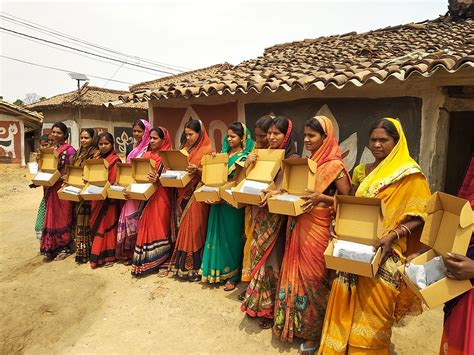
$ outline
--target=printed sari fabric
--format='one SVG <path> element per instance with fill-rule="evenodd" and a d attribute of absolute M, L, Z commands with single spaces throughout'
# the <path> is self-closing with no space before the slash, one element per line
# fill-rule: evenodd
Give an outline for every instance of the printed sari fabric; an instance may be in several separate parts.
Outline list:
<path fill-rule="evenodd" d="M 36 237 L 39 241 L 41 239 L 42 231 L 44 226 L 44 222 L 46 210 L 46 204 L 45 197 L 43 197 L 38 208 L 37 215 L 35 223 L 35 229 Z"/>
<path fill-rule="evenodd" d="M 474 354 L 474 288 L 469 291 L 446 303 L 444 309 L 445 316 L 444 321 L 443 335 L 441 343 L 440 354 L 451 355 Z M 465 199 L 469 200 L 472 208 L 474 208 L 474 158 L 472 158 L 462 183 L 458 196 Z M 474 234 L 471 238 L 466 256 L 474 260 Z M 471 282 L 474 286 L 474 279 L 471 279 Z"/>
<path fill-rule="evenodd" d="M 329 283 L 325 266 L 323 254 L 328 244 L 330 236 L 329 226 L 333 216 L 333 206 L 327 207 L 317 206 L 310 211 L 290 220 L 287 234 L 286 243 L 275 306 L 274 332 L 282 341 L 292 341 L 294 336 L 304 339 L 319 342 L 322 330 L 329 292 Z M 315 191 L 322 193 L 336 180 L 340 177 L 349 180 L 349 176 L 345 168 L 338 145 L 334 136 L 332 122 L 322 115 L 316 118 L 327 133 L 321 146 L 312 158 L 318 165 L 318 176 Z"/>
<path fill-rule="evenodd" d="M 241 258 L 244 241 L 244 221 L 245 213 L 244 209 L 237 209 L 225 203 L 222 203 L 211 206 L 209 216 L 207 233 L 201 268 L 199 272 L 202 276 L 202 281 L 211 283 L 220 282 L 227 280 L 234 283 L 238 281 L 240 272 Z M 244 142 L 242 152 L 229 157 L 228 163 L 229 175 L 231 178 L 235 172 L 235 163 L 245 161 L 246 157 L 253 147 L 253 143 L 250 133 L 244 125 L 245 133 Z M 227 141 L 227 135 L 224 139 L 222 152 L 227 154 L 230 150 Z"/>
<path fill-rule="evenodd" d="M 139 218 L 139 209 L 140 201 L 131 199 L 128 199 L 123 206 L 120 215 L 117 231 L 116 258 L 119 260 L 126 262 L 130 262 L 133 257 L 136 240 L 138 232 Z M 126 161 L 129 164 L 133 158 L 139 158 L 143 156 L 147 150 L 150 140 L 150 131 L 152 128 L 151 124 L 142 119 L 145 129 L 142 139 L 127 156 Z"/>
<path fill-rule="evenodd" d="M 241 310 L 251 317 L 263 317 L 272 319 L 273 315 L 275 296 L 283 253 L 283 248 L 284 238 L 287 221 L 287 217 L 282 215 L 269 213 L 268 208 L 258 208 L 254 221 L 250 251 L 251 270 L 250 279 L 241 307 Z M 280 149 L 285 149 L 285 158 L 290 158 L 297 157 L 293 139 L 292 138 L 292 122 L 290 121 L 288 130 Z"/>
<path fill-rule="evenodd" d="M 90 262 L 91 267 L 94 268 L 116 260 L 115 253 L 116 247 L 117 225 L 120 212 L 120 200 L 108 199 L 103 200 L 91 201 L 91 209 L 90 228 L 93 241 L 91 249 Z M 109 164 L 108 179 L 111 184 L 115 183 L 117 175 L 116 163 L 121 161 L 119 156 L 113 151 L 105 158 Z"/>
<path fill-rule="evenodd" d="M 92 245 L 92 237 L 90 232 L 89 223 L 91 212 L 91 208 L 90 201 L 83 200 L 76 204 L 75 226 L 74 230 L 75 246 L 75 261 L 78 263 L 85 263 L 89 261 L 91 247 Z M 73 160 L 73 165 L 77 167 L 83 167 L 88 159 L 92 159 L 97 153 L 96 142 L 94 141 L 89 148 L 85 149 L 81 147 L 74 157 Z"/>
<path fill-rule="evenodd" d="M 180 277 L 197 277 L 201 265 L 203 249 L 207 231 L 209 209 L 209 205 L 195 201 L 193 193 L 199 183 L 199 177 L 195 176 L 185 187 L 177 190 L 176 209 L 177 225 L 178 229 L 175 246 L 171 258 L 169 270 Z M 199 166 L 203 156 L 213 152 L 212 143 L 201 121 L 201 133 L 196 144 L 190 149 L 183 147 L 181 148 L 187 150 L 189 154 L 188 159 L 189 163 Z"/>
<path fill-rule="evenodd" d="M 403 238 L 393 244 L 390 258 L 380 267 L 375 279 L 342 273 L 333 282 L 325 318 L 319 354 L 367 353 L 376 354 L 389 354 L 391 334 L 394 322 L 409 313 L 413 314 L 421 312 L 421 302 L 404 284 L 397 268 L 402 265 L 407 248 L 407 239 Z M 400 136 L 399 141 L 388 156 L 362 181 L 355 196 L 375 197 L 382 199 L 386 206 L 384 221 L 384 234 L 396 227 L 411 217 L 425 218 L 425 206 L 430 194 L 427 182 L 416 162 L 410 157 L 404 133 L 398 120 L 388 119 L 394 123 Z"/>
<path fill-rule="evenodd" d="M 136 276 L 155 271 L 161 268 L 168 268 L 168 263 L 172 250 L 172 243 L 173 243 L 171 230 L 172 217 L 171 194 L 171 189 L 158 185 L 157 190 L 147 203 L 141 214 L 138 232 L 132 264 L 131 273 Z M 160 173 L 163 168 L 160 155 L 156 152 L 149 152 L 144 153 L 143 157 L 152 159 L 156 161 L 155 172 Z M 160 127 L 165 134 L 163 141 L 159 148 L 160 151 L 172 149 L 170 136 L 168 131 L 162 127 Z"/>
<path fill-rule="evenodd" d="M 59 252 L 63 251 L 69 253 L 71 250 L 71 234 L 73 223 L 73 205 L 70 201 L 60 200 L 57 193 L 63 184 L 60 178 L 52 187 L 45 188 L 45 206 L 46 210 L 40 244 L 40 253 L 50 259 L 54 258 Z M 58 161 L 58 169 L 62 175 L 65 171 L 65 167 L 69 162 L 70 158 L 75 154 L 75 149 L 68 144 L 64 144 L 57 148 L 59 158 Z"/>

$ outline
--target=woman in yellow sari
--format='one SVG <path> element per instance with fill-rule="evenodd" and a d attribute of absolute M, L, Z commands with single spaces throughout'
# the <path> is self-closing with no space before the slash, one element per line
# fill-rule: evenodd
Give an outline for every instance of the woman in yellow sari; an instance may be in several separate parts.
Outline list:
<path fill-rule="evenodd" d="M 375 158 L 375 163 L 356 168 L 365 175 L 357 189 L 356 196 L 378 198 L 384 201 L 386 208 L 384 219 L 384 236 L 373 247 L 382 249 L 382 259 L 378 273 L 373 279 L 345 273 L 340 273 L 333 283 L 326 313 L 320 347 L 318 354 L 389 354 L 391 332 L 394 322 L 409 313 L 420 312 L 421 304 L 414 294 L 409 291 L 403 283 L 397 268 L 403 264 L 407 250 L 407 245 L 422 225 L 425 217 L 425 204 L 430 195 L 428 184 L 418 164 L 410 157 L 406 139 L 400 123 L 396 119 L 385 118 L 376 122 L 369 132 L 369 147 Z"/>

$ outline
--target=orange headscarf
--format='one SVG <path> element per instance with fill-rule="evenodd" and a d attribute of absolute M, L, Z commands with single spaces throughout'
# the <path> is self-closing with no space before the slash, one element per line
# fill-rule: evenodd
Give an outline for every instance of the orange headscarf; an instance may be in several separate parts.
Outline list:
<path fill-rule="evenodd" d="M 186 149 L 189 154 L 188 159 L 189 163 L 198 166 L 200 165 L 201 159 L 204 155 L 211 154 L 214 150 L 212 146 L 212 142 L 201 120 L 199 120 L 201 128 L 201 131 L 199 135 L 198 142 L 189 150 L 184 145 L 182 148 Z"/>

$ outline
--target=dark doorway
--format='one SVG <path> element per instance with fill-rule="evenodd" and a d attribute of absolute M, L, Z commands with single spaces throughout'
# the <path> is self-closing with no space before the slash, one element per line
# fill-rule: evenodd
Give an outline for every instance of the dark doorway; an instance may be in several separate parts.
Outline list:
<path fill-rule="evenodd" d="M 474 151 L 474 111 L 470 111 L 466 112 L 450 112 L 448 151 L 446 168 L 445 191 L 450 194 L 456 195 L 459 189 L 466 170 Z"/>

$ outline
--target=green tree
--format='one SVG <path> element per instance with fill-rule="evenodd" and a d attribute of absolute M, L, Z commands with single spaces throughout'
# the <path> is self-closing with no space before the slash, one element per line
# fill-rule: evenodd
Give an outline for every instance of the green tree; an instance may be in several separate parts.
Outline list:
<path fill-rule="evenodd" d="M 12 103 L 15 105 L 20 106 L 24 106 L 24 102 L 20 99 L 18 99 Z"/>

